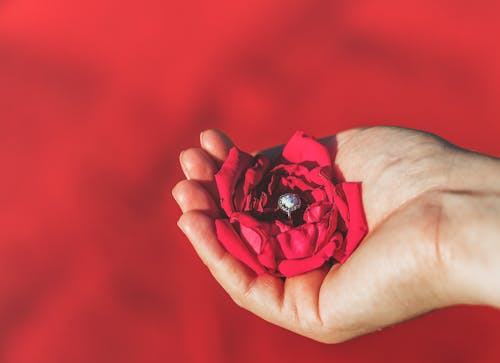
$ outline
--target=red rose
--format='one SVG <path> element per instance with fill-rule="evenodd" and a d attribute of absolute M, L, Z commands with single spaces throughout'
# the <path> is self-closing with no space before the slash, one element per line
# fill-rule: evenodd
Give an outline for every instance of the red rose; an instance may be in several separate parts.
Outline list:
<path fill-rule="evenodd" d="M 344 262 L 351 254 L 366 234 L 367 228 L 362 205 L 360 183 L 354 182 L 342 182 L 335 184 L 331 158 L 329 151 L 315 139 L 299 131 L 291 138 L 282 151 L 281 157 L 273 161 L 262 155 L 252 156 L 233 147 L 215 178 L 220 197 L 221 207 L 227 216 L 216 220 L 216 230 L 218 238 L 228 252 L 259 274 L 267 272 L 280 276 L 291 277 L 320 267 L 327 262 Z M 295 207 L 301 207 L 292 212 L 290 218 L 280 207 L 278 203 L 279 197 L 292 192 L 294 200 L 301 200 Z"/>

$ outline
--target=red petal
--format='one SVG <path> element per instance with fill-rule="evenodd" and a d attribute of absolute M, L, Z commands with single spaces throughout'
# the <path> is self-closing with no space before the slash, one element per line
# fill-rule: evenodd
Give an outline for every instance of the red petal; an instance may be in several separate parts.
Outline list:
<path fill-rule="evenodd" d="M 349 215 L 348 205 L 347 204 L 345 200 L 344 192 L 341 186 L 341 184 L 338 184 L 331 189 L 332 194 L 331 196 L 336 207 L 339 212 L 342 219 L 348 223 Z"/>
<path fill-rule="evenodd" d="M 230 254 L 246 265 L 258 274 L 263 274 L 265 270 L 258 260 L 256 256 L 250 252 L 250 251 L 233 228 L 227 219 L 217 219 L 215 222 L 217 237 L 221 243 Z"/>
<path fill-rule="evenodd" d="M 234 211 L 233 197 L 235 193 L 235 187 L 244 172 L 251 164 L 253 160 L 253 156 L 241 151 L 235 147 L 230 149 L 228 157 L 224 162 L 220 170 L 215 175 L 215 180 L 219 192 L 221 207 L 229 217 Z"/>
<path fill-rule="evenodd" d="M 322 266 L 326 261 L 330 259 L 334 250 L 336 246 L 333 242 L 329 242 L 318 254 L 307 258 L 294 260 L 285 260 L 281 262 L 278 266 L 279 271 L 286 277 L 291 277 L 313 270 Z"/>
<path fill-rule="evenodd" d="M 309 205 L 305 211 L 303 217 L 304 223 L 316 223 L 321 221 L 325 217 L 326 213 L 329 213 L 332 209 L 332 204 L 327 201 L 318 201 Z"/>
<path fill-rule="evenodd" d="M 267 222 L 258 221 L 250 215 L 245 213 L 233 213 L 230 220 L 230 223 L 236 223 L 239 227 L 240 235 L 243 240 L 251 247 L 254 253 L 260 254 L 264 243 L 267 241 L 268 237 L 272 235 L 272 230 L 276 228 L 276 227 Z"/>
<path fill-rule="evenodd" d="M 279 230 L 278 234 L 279 233 L 281 233 L 289 231 L 289 230 L 293 228 L 288 224 L 284 223 L 278 219 L 277 218 L 274 222 L 274 224 Z"/>
<path fill-rule="evenodd" d="M 345 197 L 348 208 L 348 214 L 347 218 L 344 218 L 347 229 L 347 233 L 345 237 L 344 246 L 342 253 L 336 253 L 336 259 L 341 263 L 345 261 L 354 251 L 366 234 L 368 229 L 362 203 L 361 185 L 360 183 L 346 182 L 338 185 L 342 190 Z"/>
<path fill-rule="evenodd" d="M 276 235 L 276 239 L 278 242 L 286 259 L 295 259 L 308 257 L 313 254 L 317 241 L 318 232 L 315 224 L 305 224 L 283 233 Z"/>
<path fill-rule="evenodd" d="M 298 164 L 306 162 L 312 162 L 317 164 L 320 166 L 331 166 L 331 157 L 327 148 L 320 143 L 314 138 L 303 133 L 303 131 L 297 131 L 288 142 L 283 149 L 282 155 L 288 162 Z"/>
<path fill-rule="evenodd" d="M 244 175 L 241 179 L 239 183 L 242 184 L 237 184 L 234 196 L 233 195 L 234 204 L 238 211 L 242 211 L 246 209 L 252 209 L 246 207 L 251 207 L 249 202 L 251 201 L 251 197 L 250 193 L 261 181 L 265 174 L 269 171 L 270 161 L 265 156 L 261 155 L 257 155 L 253 160 L 253 165 L 249 166 L 244 173 Z"/>
<path fill-rule="evenodd" d="M 276 259 L 277 253 L 276 255 L 277 250 L 276 246 L 276 242 L 273 238 L 269 238 L 271 239 L 268 239 L 268 243 L 265 244 L 263 249 L 261 253 L 257 257 L 260 263 L 264 266 L 270 270 L 275 272 L 277 265 Z"/>
<path fill-rule="evenodd" d="M 256 254 L 260 254 L 262 250 L 263 244 L 265 240 L 261 234 L 260 235 L 259 231 L 252 228 L 246 227 L 245 225 L 241 224 L 240 225 L 240 236 L 251 248 Z"/>

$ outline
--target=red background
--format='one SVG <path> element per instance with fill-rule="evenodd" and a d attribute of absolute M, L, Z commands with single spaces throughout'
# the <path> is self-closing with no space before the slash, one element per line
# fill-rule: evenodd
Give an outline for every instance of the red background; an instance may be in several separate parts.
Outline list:
<path fill-rule="evenodd" d="M 44 362 L 262 362 L 499 362 L 500 314 L 493 309 L 472 307 L 446 309 L 363 338 L 334 346 L 322 345 L 277 328 L 236 307 L 213 280 L 175 225 L 180 213 L 170 195 L 171 188 L 181 177 L 177 161 L 180 150 L 197 143 L 199 131 L 213 126 L 227 131 L 246 151 L 285 142 L 296 128 L 320 137 L 351 127 L 381 124 L 398 125 L 432 131 L 464 147 L 491 154 L 500 154 L 499 132 L 500 60 L 498 41 L 500 19 L 498 2 L 485 0 L 467 1 L 422 0 L 411 4 L 400 1 L 286 1 L 282 0 L 222 1 L 3 0 L 0 5 L 0 361 L 5 363 Z"/>

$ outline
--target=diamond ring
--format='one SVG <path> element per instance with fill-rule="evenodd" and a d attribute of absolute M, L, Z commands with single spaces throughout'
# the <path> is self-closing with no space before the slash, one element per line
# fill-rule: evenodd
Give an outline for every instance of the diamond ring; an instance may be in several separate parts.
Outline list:
<path fill-rule="evenodd" d="M 301 201 L 298 195 L 297 195 L 293 193 L 288 193 L 281 195 L 278 200 L 278 206 L 282 211 L 286 213 L 289 219 L 291 219 L 291 213 L 296 210 L 298 210 L 301 206 Z"/>

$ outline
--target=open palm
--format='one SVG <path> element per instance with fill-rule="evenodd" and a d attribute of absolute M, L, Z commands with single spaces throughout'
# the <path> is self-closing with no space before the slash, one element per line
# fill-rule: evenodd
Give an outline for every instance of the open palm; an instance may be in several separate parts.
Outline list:
<path fill-rule="evenodd" d="M 332 157 L 337 168 L 347 181 L 361 181 L 363 202 L 370 232 L 355 252 L 345 264 L 316 270 L 284 280 L 268 274 L 258 276 L 225 251 L 218 241 L 215 233 L 214 218 L 219 215 L 214 176 L 233 144 L 226 136 L 214 129 L 202 133 L 201 148 L 191 148 L 181 153 L 181 164 L 187 179 L 175 185 L 173 193 L 183 212 L 179 225 L 213 275 L 238 305 L 275 324 L 322 342 L 339 342 L 424 313 L 450 303 L 450 292 L 441 287 L 447 285 L 447 256 L 440 237 L 442 213 L 439 191 L 448 187 L 453 163 L 460 151 L 443 140 L 429 134 L 412 130 L 389 127 L 376 127 L 364 129 L 352 129 L 322 140 L 332 151 Z M 262 152 L 269 153 L 276 152 L 275 148 Z"/>

